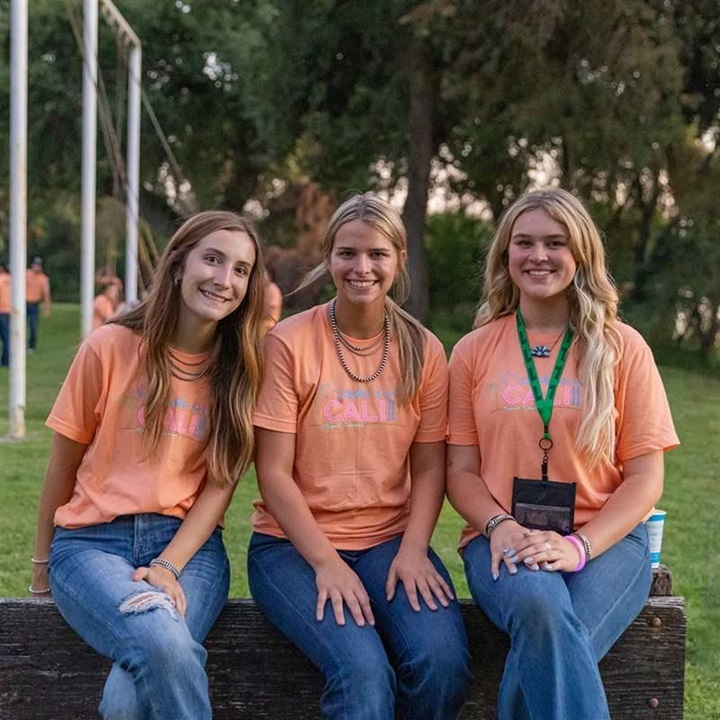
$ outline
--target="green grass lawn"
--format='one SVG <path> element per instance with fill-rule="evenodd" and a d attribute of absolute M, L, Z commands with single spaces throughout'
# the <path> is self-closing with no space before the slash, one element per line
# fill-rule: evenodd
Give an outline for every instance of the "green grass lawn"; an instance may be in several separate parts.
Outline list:
<path fill-rule="evenodd" d="M 686 720 L 720 719 L 720 560 L 720 523 L 718 519 L 718 468 L 720 464 L 720 378 L 674 368 L 661 368 L 682 446 L 666 456 L 666 490 L 660 506 L 668 512 L 663 546 L 663 560 L 673 571 L 675 592 L 686 597 L 689 621 L 686 684 Z M 56 305 L 50 318 L 41 320 L 38 352 L 27 357 L 27 383 L 26 438 L 21 442 L 0 441 L 0 596 L 13 597 L 26 595 L 29 582 L 37 498 L 49 450 L 50 434 L 43 424 L 72 358 L 79 336 L 78 306 Z M 245 550 L 250 534 L 249 521 L 252 500 L 258 495 L 252 470 L 241 482 L 227 517 L 226 541 L 231 559 L 233 575 L 231 596 L 247 597 Z M 469 595 L 455 546 L 462 522 L 450 507 L 445 508 L 434 537 L 433 545 L 450 569 L 461 598 Z M 5 409 L 0 420 L 0 438 L 8 433 L 8 370 L 0 367 L 0 407 Z"/>

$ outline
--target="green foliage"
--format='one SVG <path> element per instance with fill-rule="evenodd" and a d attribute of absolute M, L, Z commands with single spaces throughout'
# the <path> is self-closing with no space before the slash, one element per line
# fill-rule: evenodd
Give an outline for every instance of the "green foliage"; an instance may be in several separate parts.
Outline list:
<path fill-rule="evenodd" d="M 663 545 L 663 560 L 673 571 L 675 592 L 686 598 L 689 617 L 685 714 L 686 720 L 704 720 L 720 716 L 720 687 L 717 670 L 720 665 L 720 635 L 715 630 L 720 624 L 720 569 L 712 554 L 720 545 L 720 526 L 717 521 L 717 468 L 720 463 L 720 421 L 716 400 L 720 395 L 720 378 L 699 374 L 686 369 L 661 368 L 682 445 L 666 455 L 666 482 L 661 507 L 668 512 Z M 0 596 L 24 596 L 29 581 L 37 502 L 50 444 L 50 432 L 43 424 L 69 366 L 79 335 L 79 307 L 58 305 L 50 318 L 41 323 L 39 351 L 28 358 L 27 438 L 19 443 L 0 442 L 0 531 L 0 543 L 5 551 L 0 556 Z M 225 538 L 231 562 L 232 574 L 231 597 L 247 597 L 246 549 L 250 533 L 251 502 L 258 495 L 252 470 L 241 482 L 227 515 Z M 455 549 L 462 522 L 449 505 L 445 506 L 433 538 L 433 545 L 451 572 L 459 597 L 469 597 L 461 561 Z M 8 407 L 8 370 L 0 367 L 0 406 Z M 7 433 L 7 419 L 0 417 L 0 438 Z M 458 333 L 439 329 L 440 336 L 457 338 Z"/>
<path fill-rule="evenodd" d="M 475 310 L 479 302 L 482 276 L 481 260 L 491 238 L 492 228 L 484 221 L 460 213 L 454 214 L 446 213 L 429 216 L 427 223 L 426 240 L 433 325 L 466 332 L 472 325 Z"/>

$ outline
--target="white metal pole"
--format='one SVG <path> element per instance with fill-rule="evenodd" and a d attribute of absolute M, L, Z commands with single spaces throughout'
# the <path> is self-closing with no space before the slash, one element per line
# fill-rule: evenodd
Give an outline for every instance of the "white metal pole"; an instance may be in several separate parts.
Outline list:
<path fill-rule="evenodd" d="M 10 205 L 9 227 L 10 235 L 11 305 L 11 322 L 9 388 L 9 435 L 14 438 L 23 438 L 25 434 L 26 382 L 26 288 L 27 234 L 27 81 L 28 59 L 28 0 L 13 0 L 11 7 L 11 61 L 10 134 Z"/>
<path fill-rule="evenodd" d="M 98 34 L 98 0 L 83 0 L 83 124 L 82 147 L 81 236 L 81 331 L 83 338 L 92 331 L 92 315 L 94 292 L 95 254 L 96 186 L 97 99 L 97 56 Z"/>
<path fill-rule="evenodd" d="M 139 211 L 139 169 L 141 110 L 141 60 L 142 52 L 139 38 L 111 0 L 100 0 L 101 10 L 108 23 L 117 28 L 118 32 L 129 47 L 128 94 L 128 129 L 126 155 L 127 183 L 126 190 L 126 256 L 125 279 L 125 299 L 129 304 L 137 300 L 138 274 L 138 233 Z"/>
<path fill-rule="evenodd" d="M 126 234 L 125 300 L 131 305 L 138 299 L 138 234 L 139 212 L 139 176 L 141 109 L 141 58 L 142 52 L 140 46 L 136 45 L 131 48 L 129 53 L 128 124 L 127 155 L 127 201 Z"/>

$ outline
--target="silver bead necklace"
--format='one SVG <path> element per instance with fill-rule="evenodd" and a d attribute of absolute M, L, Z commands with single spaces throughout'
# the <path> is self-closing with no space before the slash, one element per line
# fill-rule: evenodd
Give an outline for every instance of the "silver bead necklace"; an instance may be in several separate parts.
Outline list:
<path fill-rule="evenodd" d="M 387 312 L 385 313 L 383 330 L 379 338 L 370 345 L 364 348 L 352 344 L 342 334 L 337 324 L 335 309 L 336 300 L 334 298 L 329 307 L 329 318 L 335 346 L 339 361 L 346 374 L 354 381 L 365 383 L 377 379 L 385 369 L 389 356 L 390 334 L 390 324 Z M 357 355 L 366 355 L 368 350 L 373 349 L 383 341 L 383 351 L 379 366 L 370 376 L 362 377 L 355 374 L 349 367 L 343 353 L 343 345 Z"/>

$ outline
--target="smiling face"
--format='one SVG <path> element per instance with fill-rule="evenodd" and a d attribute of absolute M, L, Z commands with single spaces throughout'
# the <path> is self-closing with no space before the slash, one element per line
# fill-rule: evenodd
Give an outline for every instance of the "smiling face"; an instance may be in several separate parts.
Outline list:
<path fill-rule="evenodd" d="M 569 234 L 565 225 L 555 220 L 544 209 L 536 208 L 524 212 L 518 216 L 513 225 L 508 248 L 508 268 L 512 281 L 519 290 L 522 304 L 530 302 L 539 303 L 564 298 L 565 291 L 572 282 L 576 271 L 577 265 L 569 245 Z"/>
<path fill-rule="evenodd" d="M 384 305 L 385 298 L 404 262 L 406 253 L 397 249 L 388 237 L 368 223 L 356 219 L 343 224 L 337 231 L 327 262 L 327 266 L 337 290 L 339 304 L 349 303 L 355 305 Z"/>
<path fill-rule="evenodd" d="M 190 250 L 186 257 L 181 275 L 180 294 L 182 302 L 178 318 L 178 332 L 186 337 L 191 333 L 203 334 L 214 330 L 218 322 L 239 308 L 247 292 L 249 280 L 256 258 L 255 245 L 246 233 L 239 231 L 220 230 L 207 235 Z"/>

